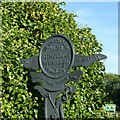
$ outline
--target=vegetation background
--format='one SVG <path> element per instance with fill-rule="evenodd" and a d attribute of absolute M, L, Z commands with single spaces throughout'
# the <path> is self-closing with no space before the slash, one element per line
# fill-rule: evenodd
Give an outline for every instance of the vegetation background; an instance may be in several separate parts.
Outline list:
<path fill-rule="evenodd" d="M 40 118 L 44 116 L 43 111 L 44 113 L 44 100 L 37 91 L 33 89 L 35 84 L 33 84 L 29 73 L 29 69 L 25 69 L 20 63 L 20 59 L 24 58 L 28 58 L 39 54 L 39 51 L 44 41 L 49 37 L 54 34 L 63 34 L 67 36 L 71 39 L 74 44 L 76 54 L 89 55 L 97 54 L 102 52 L 102 45 L 97 41 L 96 36 L 92 33 L 92 29 L 88 27 L 79 28 L 74 18 L 78 16 L 73 13 L 70 13 L 63 9 L 59 7 L 65 3 L 38 2 L 8 2 L 4 3 L 4 1 L 1 6 L 2 10 L 2 67 L 0 67 L 2 71 L 2 91 L 3 95 L 2 102 L 2 118 L 13 119 L 13 118 L 18 119 L 32 119 L 32 118 L 36 119 Z M 106 95 L 104 81 L 103 77 L 105 69 L 103 62 L 96 62 L 86 68 L 84 67 L 77 67 L 72 70 L 78 69 L 83 70 L 84 74 L 77 85 L 77 89 L 70 100 L 68 100 L 64 106 L 65 116 L 67 118 L 99 118 L 102 116 L 106 116 L 103 111 L 102 107 L 105 103 L 106 99 Z M 75 83 L 68 83 L 72 85 Z"/>

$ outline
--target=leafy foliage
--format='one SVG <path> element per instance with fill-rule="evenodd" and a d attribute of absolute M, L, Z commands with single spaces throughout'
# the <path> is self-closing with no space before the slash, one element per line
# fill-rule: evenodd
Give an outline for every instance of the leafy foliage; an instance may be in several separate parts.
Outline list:
<path fill-rule="evenodd" d="M 54 34 L 63 34 L 69 37 L 73 41 L 76 52 L 76 54 L 89 55 L 93 55 L 93 54 L 102 52 L 102 46 L 96 39 L 95 35 L 92 34 L 91 28 L 87 27 L 79 28 L 74 18 L 77 16 L 72 13 L 69 13 L 61 8 L 60 9 L 60 4 L 48 2 L 24 2 L 26 3 L 16 2 L 12 3 L 8 2 L 6 3 L 2 3 L 2 41 L 3 45 L 2 50 L 2 65 L 3 69 L 2 73 L 3 79 L 3 91 L 2 89 L 3 95 L 3 118 L 7 118 L 14 119 L 12 118 L 23 119 L 29 119 L 33 118 L 36 119 L 39 117 L 43 116 L 43 98 L 33 89 L 34 85 L 32 84 L 28 69 L 25 69 L 19 62 L 21 58 L 28 58 L 35 55 L 38 55 L 40 47 L 46 39 L 50 36 Z M 101 108 L 103 103 L 103 100 L 105 95 L 103 87 L 103 83 L 102 76 L 105 68 L 102 62 L 96 62 L 87 68 L 81 67 L 77 67 L 74 69 L 81 69 L 85 73 L 80 80 L 77 86 L 77 90 L 75 94 L 73 94 L 72 98 L 64 105 L 65 115 L 68 118 L 92 118 L 94 117 L 99 118 L 103 112 L 102 112 Z M 41 116 L 37 116 L 39 108 L 39 115 Z"/>
<path fill-rule="evenodd" d="M 117 105 L 117 110 L 120 110 L 120 75 L 114 74 L 108 73 L 110 74 L 105 74 L 105 78 L 104 76 L 105 82 L 105 86 L 106 90 L 105 88 L 106 93 L 108 93 L 106 102 L 108 103 L 112 102 Z"/>

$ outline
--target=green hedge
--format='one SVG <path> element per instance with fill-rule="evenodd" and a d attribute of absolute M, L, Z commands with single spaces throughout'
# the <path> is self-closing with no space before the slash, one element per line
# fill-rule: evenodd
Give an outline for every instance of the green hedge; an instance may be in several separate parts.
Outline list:
<path fill-rule="evenodd" d="M 120 75 L 109 73 L 110 74 L 105 74 L 104 78 L 105 80 L 105 91 L 107 94 L 107 98 L 106 102 L 108 103 L 112 103 L 116 104 L 117 108 L 117 111 L 120 111 Z"/>
<path fill-rule="evenodd" d="M 72 13 L 69 13 L 58 6 L 64 3 L 59 4 L 47 2 L 27 2 L 23 3 L 19 2 L 7 2 L 2 4 L 2 45 L 3 43 L 2 50 L 2 67 L 3 89 L 2 88 L 3 96 L 3 100 L 2 98 L 3 103 L 2 107 L 3 107 L 2 117 L 12 119 L 14 118 L 19 119 L 33 119 L 31 118 L 38 119 L 38 108 L 39 110 L 39 117 L 43 116 L 44 106 L 43 102 L 44 98 L 41 97 L 38 92 L 33 89 L 34 85 L 31 81 L 31 78 L 29 74 L 29 70 L 24 68 L 23 65 L 19 64 L 21 58 L 28 58 L 35 55 L 38 55 L 41 46 L 46 39 L 50 36 L 54 34 L 63 34 L 67 36 L 71 39 L 74 44 L 75 49 L 77 53 L 85 55 L 91 55 L 102 52 L 102 46 L 96 39 L 95 35 L 92 34 L 91 28 L 87 27 L 79 28 L 74 18 L 77 16 Z M 80 67 L 74 69 L 81 69 L 85 73 L 82 77 L 77 85 L 77 89 L 70 100 L 64 105 L 65 117 L 70 118 L 92 118 L 94 117 L 99 118 L 103 113 L 101 109 L 102 105 L 104 101 L 105 94 L 103 86 L 103 82 L 102 77 L 105 68 L 102 62 L 97 62 L 89 66 L 88 68 Z"/>

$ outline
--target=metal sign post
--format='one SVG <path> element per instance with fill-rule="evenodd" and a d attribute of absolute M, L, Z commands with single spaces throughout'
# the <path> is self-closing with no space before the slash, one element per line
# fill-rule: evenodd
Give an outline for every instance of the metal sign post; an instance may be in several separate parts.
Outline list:
<path fill-rule="evenodd" d="M 45 118 L 55 119 L 60 118 L 58 119 L 62 119 L 64 118 L 64 114 L 62 109 L 62 105 L 65 101 L 69 99 L 72 93 L 75 91 L 76 87 L 77 86 L 65 86 L 65 84 L 71 81 L 76 82 L 79 80 L 81 75 L 82 75 L 82 71 L 78 70 L 77 70 L 72 73 L 70 73 L 70 69 L 73 67 L 80 66 L 88 66 L 92 63 L 99 60 L 105 59 L 107 58 L 105 55 L 101 54 L 97 54 L 90 56 L 83 56 L 79 54 L 77 55 L 75 55 L 74 48 L 71 40 L 65 36 L 60 34 L 59 34 L 49 37 L 44 43 L 40 51 L 39 56 L 34 56 L 30 58 L 26 59 L 22 59 L 20 63 L 24 65 L 24 67 L 31 69 L 31 72 L 30 72 L 32 79 L 33 83 L 42 83 L 42 85 L 36 85 L 35 87 L 39 92 L 45 99 Z M 42 72 L 38 72 L 32 71 L 33 70 L 37 70 L 41 68 Z M 62 96 L 57 99 L 56 98 L 56 97 L 63 92 Z"/>

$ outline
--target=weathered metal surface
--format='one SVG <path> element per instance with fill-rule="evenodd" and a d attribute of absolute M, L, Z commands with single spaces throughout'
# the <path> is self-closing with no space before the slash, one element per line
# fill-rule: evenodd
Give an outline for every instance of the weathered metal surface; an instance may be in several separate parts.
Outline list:
<path fill-rule="evenodd" d="M 41 85 L 36 84 L 35 89 L 39 91 L 39 92 L 45 99 L 45 118 L 49 118 L 51 120 L 58 118 L 60 119 L 60 120 L 64 118 L 64 113 L 62 109 L 62 105 L 65 101 L 69 99 L 72 93 L 75 91 L 76 87 L 74 86 L 66 86 L 65 84 L 71 81 L 76 82 L 76 84 L 79 80 L 81 75 L 83 74 L 82 71 L 78 70 L 74 71 L 75 72 L 70 73 L 70 69 L 73 67 L 80 66 L 84 66 L 86 67 L 95 62 L 99 60 L 105 59 L 107 58 L 105 55 L 101 54 L 97 54 L 90 56 L 83 56 L 79 54 L 77 55 L 75 55 L 74 48 L 72 43 L 70 39 L 63 35 L 57 34 L 58 35 L 54 35 L 48 38 L 43 45 L 40 51 L 39 56 L 34 56 L 30 58 L 26 59 L 22 59 L 20 63 L 24 65 L 24 67 L 31 69 L 31 72 L 30 73 L 33 83 L 41 83 Z M 40 69 L 43 71 L 41 72 L 32 71 L 33 70 L 37 70 Z M 61 94 L 62 93 L 61 98 L 60 96 L 57 100 L 56 97 Z"/>
<path fill-rule="evenodd" d="M 35 70 L 41 69 L 40 68 L 39 61 L 38 60 L 38 56 L 33 56 L 27 59 L 21 59 L 20 63 L 24 65 L 25 68 L 29 68 Z"/>
<path fill-rule="evenodd" d="M 47 39 L 46 41 L 43 45 L 40 52 L 39 60 L 41 67 L 41 68 L 45 74 L 49 77 L 54 78 L 52 79 L 63 77 L 64 75 L 64 74 L 68 73 L 68 72 L 71 68 L 74 61 L 74 50 L 73 45 L 69 38 L 66 37 L 61 35 L 56 35 L 54 36 L 53 36 Z"/>
<path fill-rule="evenodd" d="M 75 55 L 75 60 L 73 66 L 73 67 L 78 66 L 83 66 L 87 67 L 88 66 L 94 62 L 108 58 L 104 55 L 102 54 L 97 54 L 90 56 L 83 56 L 79 54 L 77 55 Z"/>

